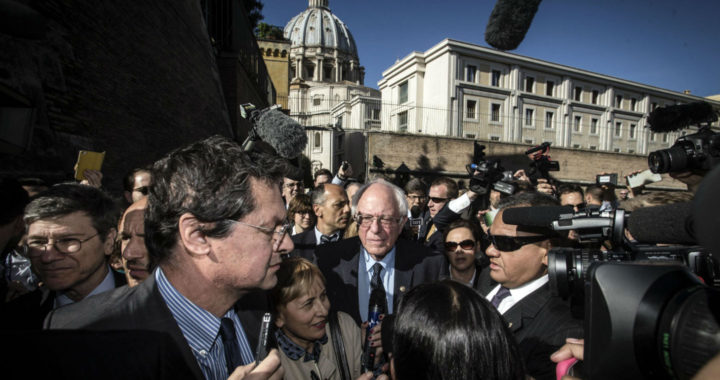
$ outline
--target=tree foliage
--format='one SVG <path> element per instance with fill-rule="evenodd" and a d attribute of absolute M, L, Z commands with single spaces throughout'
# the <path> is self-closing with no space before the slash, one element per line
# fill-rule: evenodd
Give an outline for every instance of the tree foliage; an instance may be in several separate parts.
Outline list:
<path fill-rule="evenodd" d="M 283 40 L 283 30 L 280 26 L 271 25 L 260 21 L 257 28 L 256 37 L 261 38 L 275 40 Z"/>
<path fill-rule="evenodd" d="M 261 1 L 257 0 L 242 0 L 242 1 L 250 23 L 250 27 L 252 31 L 255 31 L 258 26 L 259 22 L 265 18 L 261 13 L 264 5 Z"/>

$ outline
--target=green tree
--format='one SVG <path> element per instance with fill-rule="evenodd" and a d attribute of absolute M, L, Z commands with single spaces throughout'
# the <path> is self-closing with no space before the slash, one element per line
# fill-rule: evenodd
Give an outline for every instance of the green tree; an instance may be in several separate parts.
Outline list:
<path fill-rule="evenodd" d="M 258 0 L 242 0 L 244 7 L 249 19 L 251 31 L 255 31 L 258 26 L 259 22 L 264 19 L 264 17 L 261 12 L 264 6 L 262 2 Z"/>
<path fill-rule="evenodd" d="M 280 26 L 271 25 L 260 21 L 256 30 L 256 37 L 261 38 L 275 40 L 283 40 L 283 30 Z"/>

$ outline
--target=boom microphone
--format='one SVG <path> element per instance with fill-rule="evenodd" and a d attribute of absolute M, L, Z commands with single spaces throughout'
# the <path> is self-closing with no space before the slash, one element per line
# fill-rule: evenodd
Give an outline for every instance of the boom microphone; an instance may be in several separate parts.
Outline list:
<path fill-rule="evenodd" d="M 274 109 L 270 109 L 261 114 L 258 119 L 255 126 L 257 133 L 261 140 L 268 144 L 282 157 L 288 159 L 293 159 L 299 156 L 303 151 L 307 143 L 307 138 L 304 127 L 283 113 Z"/>
<path fill-rule="evenodd" d="M 626 222 L 626 227 L 634 239 L 641 243 L 649 243 L 654 244 L 658 243 L 696 245 L 694 230 L 691 203 L 676 203 L 667 205 L 650 207 L 639 208 L 632 212 Z"/>
<path fill-rule="evenodd" d="M 701 101 L 691 103 L 657 108 L 650 113 L 647 119 L 648 124 L 651 131 L 658 133 L 670 132 L 686 128 L 691 125 L 717 121 L 717 113 L 709 103 Z"/>
<path fill-rule="evenodd" d="M 517 48 L 524 38 L 530 26 L 541 0 L 498 0 L 490 16 L 485 33 L 485 39 L 488 44 L 500 50 L 513 50 Z"/>

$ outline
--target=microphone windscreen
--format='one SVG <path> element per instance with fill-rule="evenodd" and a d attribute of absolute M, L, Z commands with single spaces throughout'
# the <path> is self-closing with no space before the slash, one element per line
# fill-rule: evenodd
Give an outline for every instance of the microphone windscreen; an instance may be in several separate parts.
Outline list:
<path fill-rule="evenodd" d="M 524 38 L 529 28 L 540 3 L 540 0 L 498 0 L 490 16 L 485 33 L 485 39 L 488 44 L 500 50 L 512 50 L 517 48 Z"/>
<path fill-rule="evenodd" d="M 412 206 L 410 210 L 412 219 L 413 218 L 418 218 L 420 215 L 420 207 L 416 205 L 414 206 Z"/>
<path fill-rule="evenodd" d="M 627 219 L 626 226 L 633 238 L 641 243 L 660 244 L 686 244 L 691 245 L 696 244 L 693 229 L 693 219 L 691 213 L 691 204 L 687 202 L 685 203 L 678 203 L 660 206 L 639 208 L 633 211 Z"/>
<path fill-rule="evenodd" d="M 688 126 L 717 120 L 717 114 L 709 103 L 700 101 L 686 104 L 676 105 L 657 108 L 648 115 L 647 122 L 651 131 L 658 133 L 670 132 L 686 128 Z"/>
<path fill-rule="evenodd" d="M 303 151 L 307 143 L 307 138 L 304 127 L 291 118 L 279 111 L 275 110 L 269 110 L 261 115 L 256 124 L 256 129 L 260 138 L 275 149 L 278 155 L 287 159 L 292 159 L 298 157 Z"/>
<path fill-rule="evenodd" d="M 550 228 L 553 221 L 558 220 L 561 215 L 568 214 L 572 214 L 574 210 L 571 206 L 536 206 L 534 207 L 515 207 L 503 209 L 502 220 L 505 224 Z"/>

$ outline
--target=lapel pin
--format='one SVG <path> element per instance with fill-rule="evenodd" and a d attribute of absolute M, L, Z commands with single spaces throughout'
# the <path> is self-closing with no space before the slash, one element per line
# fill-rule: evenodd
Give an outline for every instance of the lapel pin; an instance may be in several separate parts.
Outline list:
<path fill-rule="evenodd" d="M 405 292 L 406 288 L 405 286 L 400 286 L 399 289 L 400 292 Z"/>
<path fill-rule="evenodd" d="M 514 323 L 510 322 L 508 324 L 508 328 L 511 328 L 513 324 Z"/>

